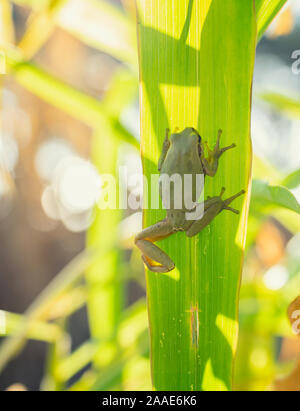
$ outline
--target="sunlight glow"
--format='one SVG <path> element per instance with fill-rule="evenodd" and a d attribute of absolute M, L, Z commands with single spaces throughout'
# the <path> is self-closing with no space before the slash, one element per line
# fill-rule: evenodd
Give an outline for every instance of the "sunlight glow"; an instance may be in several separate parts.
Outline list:
<path fill-rule="evenodd" d="M 101 189 L 101 179 L 96 169 L 91 163 L 76 156 L 72 156 L 65 159 L 60 163 L 55 172 L 54 185 L 56 193 L 61 203 L 65 209 L 75 213 L 79 213 L 84 212 L 92 208 L 99 198 Z"/>
<path fill-rule="evenodd" d="M 85 230 L 91 225 L 93 218 L 93 208 L 99 198 L 101 191 L 101 179 L 95 167 L 88 161 L 78 156 L 70 143 L 64 139 L 56 138 L 51 138 L 41 144 L 36 154 L 35 163 L 37 171 L 42 178 L 48 183 L 43 192 L 41 198 L 42 207 L 46 215 L 53 220 L 57 221 L 61 220 L 67 229 L 73 232 L 80 232 Z"/>
<path fill-rule="evenodd" d="M 72 145 L 66 140 L 61 138 L 52 138 L 43 142 L 40 146 L 37 152 L 35 159 L 35 166 L 38 173 L 40 177 L 47 181 L 50 181 L 56 168 L 62 159 L 73 154 L 74 152 Z"/>
<path fill-rule="evenodd" d="M 289 274 L 285 266 L 280 265 L 276 265 L 272 267 L 265 273 L 263 279 L 265 286 L 271 290 L 278 290 L 282 288 L 287 282 L 289 278 Z"/>
<path fill-rule="evenodd" d="M 290 255 L 295 258 L 300 258 L 300 233 L 298 233 L 298 234 L 291 238 L 287 245 L 287 250 Z"/>
<path fill-rule="evenodd" d="M 8 135 L 4 135 L 0 136 L 0 166 L 4 168 L 6 170 L 12 172 L 15 168 L 17 164 L 19 157 L 19 149 L 16 140 Z"/>
<path fill-rule="evenodd" d="M 202 388 L 205 391 L 209 391 L 212 386 L 214 387 L 215 391 L 228 391 L 228 389 L 223 381 L 215 376 L 213 370 L 212 366 L 211 359 L 209 359 L 206 364 L 204 373 L 203 377 Z"/>
<path fill-rule="evenodd" d="M 216 321 L 216 325 L 220 331 L 224 336 L 228 342 L 233 353 L 235 353 L 236 352 L 238 336 L 238 324 L 236 320 L 228 317 L 220 313 L 217 316 Z"/>
<path fill-rule="evenodd" d="M 4 311 L 0 310 L 0 335 L 5 335 L 6 333 L 6 315 Z"/>
<path fill-rule="evenodd" d="M 250 363 L 252 368 L 255 369 L 262 369 L 266 367 L 268 363 L 268 355 L 267 351 L 263 348 L 257 348 L 253 350 L 250 356 Z"/>

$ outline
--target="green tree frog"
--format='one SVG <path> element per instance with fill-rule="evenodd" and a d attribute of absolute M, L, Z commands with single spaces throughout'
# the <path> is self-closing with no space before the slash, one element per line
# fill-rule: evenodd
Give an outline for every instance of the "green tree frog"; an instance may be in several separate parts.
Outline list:
<path fill-rule="evenodd" d="M 229 207 L 230 203 L 235 199 L 245 193 L 244 190 L 225 200 L 221 199 L 226 188 L 222 188 L 220 195 L 213 197 L 209 197 L 202 203 L 197 203 L 203 206 L 203 213 L 202 218 L 186 219 L 187 213 L 194 209 L 187 209 L 183 204 L 181 208 L 176 208 L 172 202 L 167 210 L 165 219 L 141 231 L 135 238 L 135 243 L 142 253 L 142 258 L 148 269 L 154 272 L 165 273 L 174 269 L 175 265 L 170 257 L 154 243 L 167 237 L 179 231 L 184 231 L 188 237 L 192 237 L 196 235 L 201 231 L 223 210 L 229 210 L 239 215 L 239 211 Z M 172 134 L 169 139 L 169 130 L 167 129 L 161 155 L 158 164 L 158 169 L 161 175 L 173 176 L 178 174 L 184 182 L 184 175 L 190 174 L 193 177 L 200 175 L 213 177 L 217 172 L 219 159 L 224 152 L 235 147 L 235 144 L 220 149 L 220 140 L 223 130 L 219 130 L 216 145 L 211 151 L 205 141 L 208 155 L 205 158 L 205 150 L 199 133 L 193 128 L 189 127 L 180 132 Z M 163 200 L 165 187 L 160 181 L 160 196 Z M 192 197 L 195 198 L 197 191 L 192 182 Z M 174 184 L 169 193 L 172 198 L 174 188 Z"/>

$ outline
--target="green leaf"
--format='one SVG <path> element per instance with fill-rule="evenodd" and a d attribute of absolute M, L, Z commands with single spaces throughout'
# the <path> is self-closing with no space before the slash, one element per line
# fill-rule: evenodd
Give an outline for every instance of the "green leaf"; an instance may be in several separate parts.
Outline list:
<path fill-rule="evenodd" d="M 293 189 L 299 186 L 300 184 L 300 169 L 297 170 L 285 177 L 286 178 L 282 181 L 282 185 L 285 186 L 290 189 Z"/>
<path fill-rule="evenodd" d="M 42 341 L 50 343 L 51 342 L 55 342 L 61 335 L 62 331 L 60 327 L 55 324 L 49 324 L 45 322 L 39 321 L 33 321 L 28 329 L 28 338 L 30 339 Z M 14 334 L 20 327 L 20 326 L 24 321 L 24 317 L 21 315 L 13 313 L 0 310 L 0 336 L 9 336 Z"/>
<path fill-rule="evenodd" d="M 13 2 L 19 5 L 23 6 L 30 7 L 36 10 L 40 10 L 49 7 L 50 3 L 54 0 L 13 0 Z"/>
<path fill-rule="evenodd" d="M 111 251 L 105 258 L 95 262 L 86 273 L 88 288 L 88 311 L 92 337 L 100 341 L 104 339 L 112 338 L 118 326 L 124 305 L 124 282 L 120 281 L 121 273 L 120 255 L 121 249 L 113 246 Z M 108 174 L 114 177 L 118 185 L 117 163 L 120 145 L 116 135 L 116 130 L 108 122 L 99 119 L 97 131 L 94 135 L 92 143 L 92 160 L 100 174 Z M 117 209 L 102 209 L 96 206 L 94 222 L 88 230 L 87 241 L 88 247 L 96 248 L 100 250 L 108 244 L 115 244 L 119 242 L 119 224 L 123 216 L 123 210 Z M 135 94 L 136 88 L 135 80 L 132 88 L 132 76 L 122 70 L 116 75 L 112 84 L 104 99 L 105 110 L 109 114 L 119 116 L 122 111 Z M 102 366 L 103 360 L 100 355 L 94 357 L 94 365 Z"/>
<path fill-rule="evenodd" d="M 300 220 L 299 218 L 295 218 L 294 214 L 290 212 L 290 210 L 283 208 L 278 208 L 271 211 L 273 217 L 277 220 L 292 233 L 295 235 L 299 233 L 300 229 Z"/>
<path fill-rule="evenodd" d="M 259 41 L 274 18 L 285 4 L 286 4 L 287 0 L 255 0 L 257 17 L 258 33 L 258 41 Z"/>
<path fill-rule="evenodd" d="M 266 179 L 273 185 L 280 184 L 283 178 L 283 176 L 281 172 L 271 164 L 269 162 L 254 154 L 253 157 L 253 170 L 252 175 L 254 179 Z"/>
<path fill-rule="evenodd" d="M 105 257 L 95 261 L 93 265 L 87 271 L 86 276 L 88 287 L 88 310 L 92 337 L 100 341 L 104 339 L 112 338 L 114 332 L 119 321 L 124 303 L 124 289 L 123 284 L 120 280 L 120 249 L 114 245 L 118 242 L 118 225 L 120 222 L 123 214 L 121 209 L 100 209 L 100 207 L 96 206 L 94 222 L 88 230 L 87 241 L 88 247 L 96 248 L 100 250 L 108 244 L 111 244 L 111 250 Z M 117 173 L 116 166 L 119 147 L 118 141 L 114 137 L 113 131 L 107 123 L 104 122 L 99 124 L 99 132 L 95 133 L 92 144 L 92 161 L 100 174 L 108 174 L 117 178 Z"/>
<path fill-rule="evenodd" d="M 142 151 L 144 172 L 150 182 L 150 176 L 157 173 L 157 163 L 165 133 L 166 127 L 183 129 L 188 126 L 197 128 L 202 136 L 211 146 L 215 143 L 218 129 L 223 129 L 222 146 L 236 143 L 237 148 L 227 153 L 221 158 L 218 172 L 215 177 L 206 179 L 205 195 L 217 195 L 224 185 L 228 197 L 249 186 L 251 159 L 250 136 L 250 113 L 251 89 L 256 40 L 256 22 L 253 1 L 243 2 L 232 0 L 165 1 L 153 0 L 138 0 L 139 18 L 138 25 L 140 50 Z M 181 232 L 158 243 L 175 261 L 176 269 L 167 275 L 147 273 L 147 285 L 151 338 L 151 350 L 153 385 L 156 390 L 230 390 L 232 386 L 232 366 L 236 348 L 238 323 L 237 319 L 239 287 L 244 245 L 247 216 L 247 197 L 236 200 L 234 207 L 242 210 L 241 219 L 229 212 L 222 213 L 196 237 L 189 239 Z M 145 227 L 165 218 L 165 210 L 144 210 Z"/>
<path fill-rule="evenodd" d="M 255 205 L 264 206 L 277 206 L 285 208 L 300 214 L 300 206 L 298 202 L 294 196 L 287 188 L 280 186 L 270 186 L 267 182 L 259 180 L 254 180 L 252 187 L 252 201 Z"/>
<path fill-rule="evenodd" d="M 119 112 L 114 113 L 111 109 L 110 105 L 106 108 L 105 104 L 86 94 L 64 83 L 33 64 L 22 61 L 19 55 L 16 56 L 9 52 L 8 64 L 14 77 L 19 84 L 48 103 L 78 119 L 97 129 L 102 121 L 109 123 L 118 138 L 137 147 L 138 144 L 134 137 L 123 127 L 116 115 Z M 128 72 L 123 74 L 117 73 L 117 78 L 123 78 L 122 89 L 123 96 L 121 100 L 127 99 L 128 104 L 134 95 L 136 87 L 136 79 Z"/>
<path fill-rule="evenodd" d="M 37 10 L 32 12 L 29 18 L 30 23 L 27 28 L 26 31 L 18 45 L 19 48 L 22 52 L 23 57 L 27 60 L 30 60 L 46 42 L 49 39 L 55 28 L 55 24 L 54 17 L 66 2 L 66 0 L 52 0 L 47 6 Z"/>
<path fill-rule="evenodd" d="M 261 93 L 259 96 L 261 99 L 269 103 L 277 109 L 286 113 L 293 117 L 295 117 L 299 118 L 300 116 L 300 100 L 287 96 L 282 95 L 277 93 L 269 92 L 265 92 L 267 93 Z"/>
<path fill-rule="evenodd" d="M 134 69 L 137 63 L 136 42 L 136 31 L 134 25 L 125 13 L 122 13 L 120 9 L 113 5 L 109 1 L 99 0 L 69 0 L 57 15 L 56 22 L 60 27 L 69 32 L 88 45 L 105 52 L 122 61 L 131 64 Z"/>
<path fill-rule="evenodd" d="M 26 312 L 22 321 L 11 336 L 4 340 L 0 347 L 0 373 L 7 364 L 23 347 L 26 342 L 27 335 L 32 326 L 35 322 L 45 318 L 50 315 L 52 306 L 56 299 L 71 288 L 80 279 L 84 272 L 96 258 L 95 250 L 89 250 L 77 255 L 71 262 L 64 267 L 61 271 L 33 302 Z M 102 251 L 100 256 L 98 252 L 97 258 L 105 257 L 106 253 L 110 250 L 107 249 Z"/>
<path fill-rule="evenodd" d="M 14 37 L 15 37 L 13 20 L 12 13 L 12 7 L 9 1 L 7 0 L 2 0 L 0 10 L 0 48 L 1 46 L 1 49 L 3 44 L 12 43 L 14 42 Z"/>
<path fill-rule="evenodd" d="M 134 70 L 137 64 L 136 39 L 136 31 L 133 23 L 125 13 L 108 1 L 102 0 L 61 0 L 65 3 L 59 11 L 56 5 L 57 0 L 13 0 L 16 4 L 32 7 L 34 11 L 41 14 L 35 21 L 34 27 L 30 27 L 24 48 L 30 50 L 37 49 L 40 43 L 49 35 L 56 24 L 76 37 L 81 41 L 89 46 L 109 54 L 119 60 L 129 64 Z M 44 31 L 40 31 L 40 35 L 41 39 L 36 37 L 36 32 L 39 28 L 39 24 L 43 24 L 41 17 L 45 19 L 46 16 Z M 53 20 L 47 18 L 46 14 L 51 12 Z M 55 10 L 49 9 L 53 2 Z"/>

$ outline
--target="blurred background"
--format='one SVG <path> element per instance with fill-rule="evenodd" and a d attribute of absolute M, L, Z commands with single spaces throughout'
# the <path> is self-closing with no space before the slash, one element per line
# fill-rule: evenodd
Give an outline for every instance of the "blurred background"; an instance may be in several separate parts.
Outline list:
<path fill-rule="evenodd" d="M 0 389 L 23 390 L 151 390 L 144 271 L 139 254 L 133 247 L 133 235 L 142 228 L 141 210 L 99 210 L 95 205 L 101 195 L 101 174 L 108 173 L 118 176 L 118 166 L 127 166 L 129 174 L 142 174 L 139 149 L 138 75 L 134 8 L 132 0 L 2 0 L 0 7 L 0 41 L 5 53 L 5 74 L 0 76 L 1 98 L 0 169 L 0 326 Z M 240 302 L 240 339 L 236 363 L 235 388 L 239 390 L 300 389 L 300 338 L 293 333 L 287 314 L 288 307 L 300 293 L 300 221 L 297 209 L 300 196 L 300 62 L 297 69 L 294 51 L 300 50 L 300 6 L 296 0 L 290 0 L 258 45 L 254 81 L 252 132 L 254 152 L 252 197 L 248 227 L 248 235 Z M 118 181 L 121 190 L 142 196 L 141 183 L 127 187 L 121 177 Z"/>

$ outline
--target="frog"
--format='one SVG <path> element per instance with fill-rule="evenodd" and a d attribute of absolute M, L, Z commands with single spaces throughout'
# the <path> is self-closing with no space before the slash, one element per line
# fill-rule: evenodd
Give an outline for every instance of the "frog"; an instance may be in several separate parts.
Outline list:
<path fill-rule="evenodd" d="M 197 202 L 188 210 L 184 204 L 180 208 L 175 207 L 174 202 L 169 204 L 169 208 L 166 209 L 166 217 L 162 220 L 144 229 L 136 235 L 134 241 L 136 245 L 142 253 L 142 259 L 146 267 L 151 271 L 155 273 L 166 273 L 171 271 L 175 268 L 175 264 L 168 254 L 166 253 L 154 243 L 164 239 L 178 232 L 183 231 L 187 237 L 194 237 L 210 224 L 214 218 L 225 209 L 239 215 L 239 211 L 229 206 L 237 198 L 246 193 L 244 189 L 236 194 L 224 200 L 222 198 L 225 191 L 225 187 L 222 187 L 220 194 L 213 197 L 208 196 L 206 200 L 201 203 Z M 187 127 L 181 131 L 176 130 L 170 136 L 170 130 L 167 128 L 160 157 L 158 163 L 158 169 L 160 176 L 165 175 L 170 176 L 177 174 L 183 179 L 185 174 L 190 174 L 193 178 L 191 187 L 193 198 L 196 194 L 195 179 L 195 175 L 203 175 L 203 182 L 207 176 L 214 177 L 218 169 L 220 157 L 227 151 L 236 147 L 234 143 L 229 146 L 220 148 L 220 142 L 223 131 L 219 128 L 216 142 L 214 148 L 210 149 L 206 141 L 202 143 L 202 139 L 198 131 L 192 127 Z M 198 206 L 202 206 L 202 214 L 201 218 L 197 217 L 191 218 L 187 213 L 195 211 Z M 163 200 L 165 193 L 165 189 L 160 179 L 159 186 L 159 190 L 160 196 Z"/>

